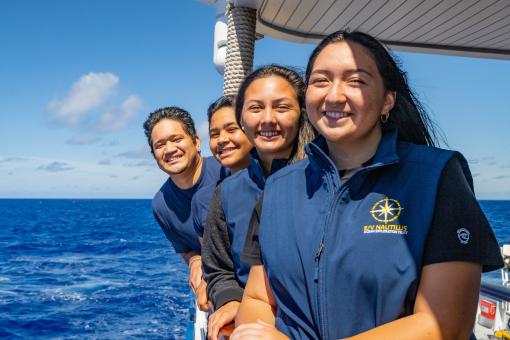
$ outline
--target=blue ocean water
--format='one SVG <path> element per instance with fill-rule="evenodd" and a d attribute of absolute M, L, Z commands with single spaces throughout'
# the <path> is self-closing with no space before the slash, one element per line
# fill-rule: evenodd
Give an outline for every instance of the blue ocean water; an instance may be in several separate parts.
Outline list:
<path fill-rule="evenodd" d="M 0 200 L 0 338 L 56 339 L 111 338 L 154 338 L 177 339 L 184 338 L 190 300 L 189 289 L 187 285 L 187 270 L 179 255 L 175 254 L 152 216 L 150 200 Z M 500 244 L 510 242 L 510 201 L 481 201 L 481 205 L 493 227 Z M 500 273 L 494 272 L 485 276 L 497 282 Z"/>
<path fill-rule="evenodd" d="M 49 338 L 81 339 L 86 338 L 160 338 L 171 339 L 184 337 L 190 301 L 187 280 L 187 270 L 179 255 L 175 254 L 152 215 L 150 200 L 0 200 L 0 338 L 44 339 Z"/>

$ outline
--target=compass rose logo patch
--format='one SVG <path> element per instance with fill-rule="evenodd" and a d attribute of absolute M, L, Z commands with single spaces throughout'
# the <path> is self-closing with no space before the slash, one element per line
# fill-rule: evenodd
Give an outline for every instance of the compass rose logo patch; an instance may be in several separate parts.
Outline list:
<path fill-rule="evenodd" d="M 363 226 L 363 234 L 400 234 L 404 235 L 408 233 L 408 226 L 402 225 L 397 221 L 404 209 L 398 200 L 386 197 L 378 201 L 372 206 L 370 213 L 373 219 L 378 222 L 377 224 L 367 225 Z"/>
<path fill-rule="evenodd" d="M 373 218 L 378 222 L 387 223 L 395 221 L 400 215 L 400 214 L 403 209 L 400 204 L 396 199 L 391 199 L 387 197 L 380 200 L 374 204 L 370 212 Z"/>

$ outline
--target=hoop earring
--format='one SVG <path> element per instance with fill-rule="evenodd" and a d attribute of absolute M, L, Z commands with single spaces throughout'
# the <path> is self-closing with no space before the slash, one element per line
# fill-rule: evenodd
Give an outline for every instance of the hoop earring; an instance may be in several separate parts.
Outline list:
<path fill-rule="evenodd" d="M 390 114 L 389 112 L 385 112 L 387 113 L 382 113 L 380 119 L 383 124 L 387 122 L 389 118 Z"/>

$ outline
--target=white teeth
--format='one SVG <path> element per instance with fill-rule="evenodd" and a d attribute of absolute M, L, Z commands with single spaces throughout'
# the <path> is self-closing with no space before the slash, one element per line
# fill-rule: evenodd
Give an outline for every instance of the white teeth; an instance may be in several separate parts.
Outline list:
<path fill-rule="evenodd" d="M 232 151 L 232 150 L 237 149 L 233 147 L 229 147 L 227 148 L 223 148 L 218 150 L 219 155 L 220 154 Z"/>
<path fill-rule="evenodd" d="M 174 156 L 176 157 L 171 157 L 166 160 L 169 162 L 171 162 L 182 157 L 183 156 Z"/>
<path fill-rule="evenodd" d="M 325 115 L 330 118 L 336 119 L 343 118 L 349 115 L 348 113 L 344 112 L 338 112 L 326 111 Z"/>
<path fill-rule="evenodd" d="M 275 136 L 279 134 L 278 132 L 274 131 L 260 131 L 259 134 L 264 137 L 270 137 L 268 138 Z"/>

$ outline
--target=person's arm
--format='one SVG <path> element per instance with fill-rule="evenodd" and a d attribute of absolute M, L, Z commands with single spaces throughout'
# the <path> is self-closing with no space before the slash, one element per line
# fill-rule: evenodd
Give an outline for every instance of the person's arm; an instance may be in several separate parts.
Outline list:
<path fill-rule="evenodd" d="M 220 197 L 220 185 L 215 192 L 209 208 L 203 242 L 202 256 L 204 275 L 206 281 L 208 285 L 208 293 L 212 301 L 215 308 L 217 309 L 227 302 L 232 300 L 241 301 L 243 290 L 236 278 L 234 261 L 232 256 L 230 239 L 228 233 L 228 227 L 225 219 Z"/>
<path fill-rule="evenodd" d="M 265 271 L 262 265 L 256 265 L 251 267 L 246 287 L 244 292 L 242 301 L 236 319 L 236 326 L 246 323 L 251 323 L 260 320 L 274 325 L 275 321 L 276 307 L 276 303 L 273 297 Z"/>
<path fill-rule="evenodd" d="M 250 273 L 243 297 L 236 319 L 236 327 L 230 338 L 231 340 L 242 339 L 289 339 L 285 335 L 277 330 L 275 326 L 276 303 L 272 294 L 266 274 L 262 265 L 256 265 L 251 267 Z"/>
<path fill-rule="evenodd" d="M 209 318 L 208 327 L 208 337 L 211 339 L 217 339 L 221 329 L 233 321 L 237 312 L 237 308 L 242 298 L 243 290 L 236 278 L 235 267 L 231 252 L 231 245 L 228 233 L 228 228 L 221 203 L 220 186 L 218 186 L 214 194 L 209 207 L 205 226 L 202 251 L 203 259 L 204 277 L 207 283 L 207 292 L 216 310 Z"/>
<path fill-rule="evenodd" d="M 241 302 L 232 300 L 226 303 L 209 316 L 208 335 L 210 340 L 216 340 L 223 335 L 230 336 L 234 328 L 234 324 L 233 322 L 237 314 Z M 252 265 L 261 265 L 259 246 L 258 243 L 258 231 L 260 219 L 260 212 L 262 201 L 260 197 L 252 213 L 250 220 L 243 253 L 241 260 Z"/>
<path fill-rule="evenodd" d="M 473 193 L 471 184 L 466 177 L 466 173 L 461 166 L 462 158 L 454 157 L 445 165 L 439 182 L 434 213 L 424 251 L 421 278 L 412 315 L 399 319 L 353 337 L 351 339 L 378 338 L 382 339 L 398 337 L 404 339 L 468 339 L 472 329 L 476 312 L 482 266 L 497 264 L 498 260 L 491 250 L 498 247 L 494 245 L 494 237 Z M 468 238 L 462 242 L 458 233 L 460 226 L 469 231 Z"/>
<path fill-rule="evenodd" d="M 233 322 L 237 314 L 240 302 L 235 300 L 233 300 L 226 303 L 209 316 L 208 321 L 208 339 L 213 340 L 217 340 L 221 338 L 221 336 L 228 336 L 232 333 L 234 326 Z"/>
<path fill-rule="evenodd" d="M 466 262 L 444 262 L 423 267 L 413 313 L 412 315 L 396 320 L 349 338 L 353 340 L 372 339 L 411 339 L 415 340 L 452 339 L 466 340 L 470 337 L 474 324 L 480 286 L 481 264 Z"/>
<path fill-rule="evenodd" d="M 192 291 L 195 296 L 196 302 L 200 310 L 204 311 L 208 310 L 210 306 L 206 290 L 206 283 L 203 278 L 202 263 L 202 259 L 201 255 L 194 251 L 188 251 L 190 252 L 179 253 L 187 265 L 189 270 L 189 284 Z"/>
<path fill-rule="evenodd" d="M 189 278 L 190 286 L 193 291 L 195 291 L 199 284 L 202 279 L 201 255 L 194 251 L 189 252 L 181 253 L 180 254 L 188 267 L 190 275 Z"/>

